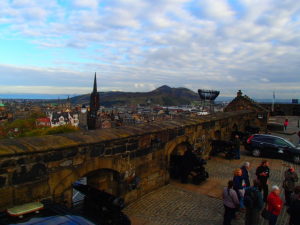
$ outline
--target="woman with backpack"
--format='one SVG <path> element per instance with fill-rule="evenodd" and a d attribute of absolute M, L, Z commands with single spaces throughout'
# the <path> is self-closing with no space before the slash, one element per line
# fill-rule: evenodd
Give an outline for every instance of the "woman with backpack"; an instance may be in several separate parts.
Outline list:
<path fill-rule="evenodd" d="M 233 188 L 233 181 L 231 180 L 228 181 L 228 186 L 226 187 L 224 187 L 223 194 L 223 201 L 225 212 L 224 211 L 224 216 L 223 225 L 231 225 L 231 221 L 235 218 L 236 209 L 238 208 L 239 204 L 239 202 L 238 197 L 236 192 Z"/>
<path fill-rule="evenodd" d="M 260 212 L 263 207 L 264 204 L 262 194 L 260 190 L 259 189 L 260 182 L 258 180 L 254 180 L 253 182 L 253 186 L 246 189 L 246 191 L 244 197 L 244 204 L 246 208 L 245 223 L 245 225 L 258 225 L 259 223 L 260 216 Z"/>

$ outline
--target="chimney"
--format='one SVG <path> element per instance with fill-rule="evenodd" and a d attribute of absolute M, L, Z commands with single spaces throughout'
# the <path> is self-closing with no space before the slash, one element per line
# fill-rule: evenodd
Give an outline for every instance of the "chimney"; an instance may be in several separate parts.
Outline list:
<path fill-rule="evenodd" d="M 242 93 L 240 89 L 237 93 L 237 97 L 241 97 L 242 95 Z"/>

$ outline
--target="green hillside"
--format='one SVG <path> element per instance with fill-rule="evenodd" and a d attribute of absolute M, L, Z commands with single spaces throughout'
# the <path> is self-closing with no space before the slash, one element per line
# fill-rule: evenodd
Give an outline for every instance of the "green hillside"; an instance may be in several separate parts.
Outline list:
<path fill-rule="evenodd" d="M 169 105 L 178 105 L 191 104 L 192 101 L 199 100 L 198 94 L 186 88 L 172 88 L 168 86 L 164 85 L 164 86 L 158 88 L 150 92 L 100 92 L 100 99 L 101 105 L 106 106 L 124 105 L 147 104 L 147 102 L 151 102 L 151 104 Z M 89 100 L 90 94 L 76 96 L 71 98 L 71 102 L 74 104 L 89 104 Z"/>

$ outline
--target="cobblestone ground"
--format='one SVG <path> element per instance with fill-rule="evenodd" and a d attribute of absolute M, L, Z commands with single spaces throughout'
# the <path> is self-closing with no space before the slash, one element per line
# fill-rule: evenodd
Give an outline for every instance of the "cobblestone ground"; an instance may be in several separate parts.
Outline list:
<path fill-rule="evenodd" d="M 190 184 L 181 184 L 175 181 L 168 185 L 153 192 L 148 194 L 139 200 L 130 205 L 123 211 L 132 219 L 133 225 L 222 225 L 223 207 L 221 196 L 222 190 L 228 180 L 232 178 L 232 171 L 236 168 L 240 167 L 243 162 L 248 161 L 252 164 L 251 174 L 254 174 L 256 168 L 260 163 L 262 159 L 248 156 L 244 152 L 241 160 L 226 160 L 221 156 L 212 158 L 208 163 L 206 167 L 210 175 L 209 180 L 198 186 Z M 269 187 L 275 184 L 281 186 L 284 171 L 286 170 L 288 163 L 280 160 L 269 159 L 271 171 L 270 183 Z M 288 216 L 286 212 L 286 208 L 284 208 L 279 218 L 277 225 L 288 225 Z M 237 216 L 240 217 L 231 223 L 234 225 L 240 225 L 244 224 L 244 214 L 241 213 Z M 259 225 L 267 225 L 267 222 L 262 220 Z M 299 174 L 300 169 L 299 165 L 295 166 Z M 282 199 L 284 199 L 282 192 Z"/>

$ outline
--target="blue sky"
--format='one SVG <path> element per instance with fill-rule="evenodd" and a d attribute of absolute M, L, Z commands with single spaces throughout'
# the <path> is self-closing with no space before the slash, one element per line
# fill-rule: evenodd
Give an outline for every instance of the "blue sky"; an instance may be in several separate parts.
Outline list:
<path fill-rule="evenodd" d="M 116 90 L 129 91 L 148 91 L 165 84 L 174 87 L 185 87 L 195 90 L 199 88 L 218 89 L 223 96 L 233 96 L 239 88 L 249 96 L 256 98 L 271 98 L 274 90 L 278 98 L 300 98 L 300 1 L 290 0 L 129 0 L 50 0 L 46 1 L 34 0 L 0 0 L 0 94 L 30 94 L 73 95 L 91 92 L 94 71 L 98 73 L 98 85 L 102 91 Z"/>

